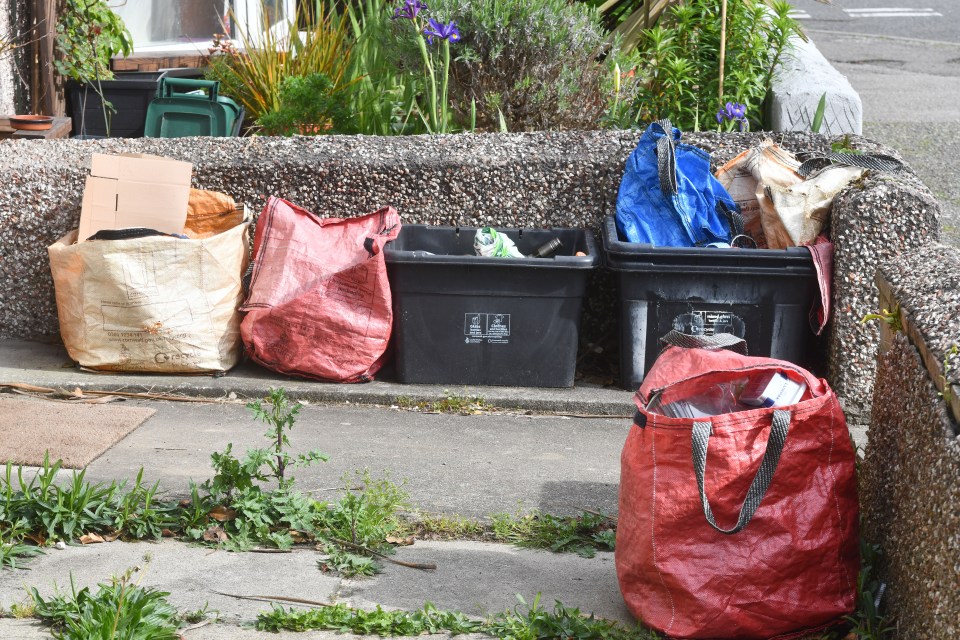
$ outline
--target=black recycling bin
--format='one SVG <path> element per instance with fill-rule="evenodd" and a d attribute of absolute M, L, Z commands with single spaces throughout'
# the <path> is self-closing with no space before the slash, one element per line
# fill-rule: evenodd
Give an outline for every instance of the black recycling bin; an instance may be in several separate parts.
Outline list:
<path fill-rule="evenodd" d="M 801 246 L 780 250 L 658 247 L 620 240 L 613 216 L 604 218 L 602 233 L 605 265 L 617 274 L 620 309 L 620 367 L 622 388 L 636 390 L 662 348 L 658 340 L 672 330 L 698 335 L 733 334 L 745 340 L 750 355 L 773 357 L 811 368 L 817 364 L 816 337 L 810 325 L 809 314 L 819 296 L 817 276 L 810 252 Z"/>
<path fill-rule="evenodd" d="M 528 255 L 555 237 L 563 244 L 554 256 L 546 258 L 504 258 L 475 256 L 473 244 L 477 228 L 416 225 L 404 225 L 397 239 L 386 246 L 385 255 L 392 294 L 394 317 L 393 338 L 397 381 L 408 383 L 573 387 L 582 301 L 588 278 L 600 258 L 592 233 L 579 229 L 497 229 L 513 240 L 521 253 Z"/>
<path fill-rule="evenodd" d="M 72 130 L 75 135 L 93 138 L 107 136 L 101 94 L 114 108 L 110 121 L 110 137 L 143 137 L 147 110 L 150 103 L 156 96 L 161 78 L 202 78 L 205 70 L 194 68 L 177 68 L 150 72 L 115 72 L 113 79 L 83 83 L 70 79 L 66 84 L 68 106 L 73 122 Z"/>

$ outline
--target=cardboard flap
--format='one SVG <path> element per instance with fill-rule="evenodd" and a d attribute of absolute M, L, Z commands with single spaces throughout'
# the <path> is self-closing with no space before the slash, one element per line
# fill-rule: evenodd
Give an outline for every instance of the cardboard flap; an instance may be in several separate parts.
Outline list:
<path fill-rule="evenodd" d="M 186 219 L 192 169 L 191 163 L 145 154 L 125 154 L 117 155 L 93 154 L 91 175 L 86 182 L 82 204 L 78 241 L 83 241 L 101 230 L 143 227 L 174 234 L 182 234 Z"/>

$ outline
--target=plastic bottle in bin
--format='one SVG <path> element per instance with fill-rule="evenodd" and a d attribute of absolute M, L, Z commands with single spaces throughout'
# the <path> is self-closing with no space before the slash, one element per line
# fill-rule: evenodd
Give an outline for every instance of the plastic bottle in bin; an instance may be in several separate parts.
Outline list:
<path fill-rule="evenodd" d="M 549 257 L 562 247 L 562 244 L 559 238 L 554 237 L 544 244 L 534 250 L 528 257 L 537 258 L 545 258 Z"/>

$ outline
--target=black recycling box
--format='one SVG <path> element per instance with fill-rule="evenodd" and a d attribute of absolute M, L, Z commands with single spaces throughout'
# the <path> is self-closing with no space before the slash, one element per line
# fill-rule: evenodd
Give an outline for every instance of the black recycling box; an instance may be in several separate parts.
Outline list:
<path fill-rule="evenodd" d="M 563 246 L 550 258 L 504 258 L 475 256 L 473 244 L 477 228 L 416 225 L 404 225 L 397 239 L 386 246 L 385 255 L 392 294 L 394 317 L 393 337 L 397 381 L 411 383 L 573 387 L 582 301 L 587 281 L 599 257 L 592 233 L 578 229 L 496 229 L 513 240 L 521 253 L 527 255 L 556 237 Z"/>
<path fill-rule="evenodd" d="M 810 252 L 801 246 L 780 250 L 658 247 L 620 240 L 613 216 L 604 218 L 602 233 L 605 265 L 617 274 L 620 308 L 620 367 L 622 388 L 636 390 L 661 350 L 659 339 L 672 330 L 699 335 L 730 333 L 745 339 L 750 355 L 778 358 L 810 368 L 816 363 L 816 337 L 810 326 L 809 313 L 819 295 L 816 272 Z"/>

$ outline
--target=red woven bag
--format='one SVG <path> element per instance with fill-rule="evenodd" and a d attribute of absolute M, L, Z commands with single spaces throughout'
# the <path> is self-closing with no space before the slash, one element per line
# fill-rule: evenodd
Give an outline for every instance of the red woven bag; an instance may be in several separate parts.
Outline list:
<path fill-rule="evenodd" d="M 768 358 L 750 357 L 726 350 L 668 346 L 659 357 L 636 394 L 637 415 L 622 452 L 619 515 L 616 543 L 616 567 L 622 593 L 632 613 L 645 624 L 676 638 L 713 638 L 761 639 L 824 626 L 854 610 L 859 563 L 858 506 L 855 477 L 855 455 L 838 400 L 825 381 L 788 362 Z M 667 417 L 656 410 L 679 400 L 701 397 L 719 388 L 730 388 L 774 371 L 808 386 L 803 400 L 792 406 L 761 408 L 696 418 Z"/>
<path fill-rule="evenodd" d="M 241 323 L 242 340 L 251 358 L 268 368 L 286 374 L 333 381 L 354 382 L 370 380 L 382 365 L 392 330 L 392 301 L 383 250 L 384 243 L 396 238 L 400 229 L 400 219 L 395 209 L 390 206 L 357 218 L 322 218 L 282 199 L 271 197 L 257 223 L 254 245 L 254 263 L 248 297 L 241 310 L 247 312 Z"/>

